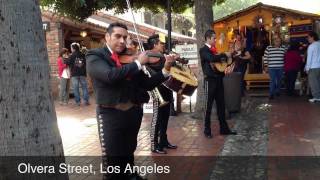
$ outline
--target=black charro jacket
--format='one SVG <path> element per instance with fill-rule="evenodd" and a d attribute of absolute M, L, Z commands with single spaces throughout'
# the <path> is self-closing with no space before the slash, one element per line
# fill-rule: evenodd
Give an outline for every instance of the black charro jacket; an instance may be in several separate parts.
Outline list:
<path fill-rule="evenodd" d="M 214 78 L 223 77 L 224 75 L 224 73 L 218 72 L 213 70 L 211 66 L 210 65 L 211 62 L 220 62 L 222 57 L 226 56 L 223 54 L 214 55 L 210 50 L 210 48 L 206 45 L 204 45 L 199 51 L 201 62 L 201 64 L 205 79 L 206 78 Z"/>
<path fill-rule="evenodd" d="M 93 88 L 96 96 L 96 103 L 100 105 L 106 105 L 111 106 L 116 105 L 120 103 L 125 103 L 129 101 L 139 104 L 148 102 L 150 97 L 147 92 L 153 89 L 158 85 L 162 83 L 165 79 L 165 78 L 161 71 L 150 78 L 144 74 L 141 70 L 138 69 L 138 65 L 134 62 L 124 65 L 120 68 L 117 68 L 115 62 L 111 58 L 111 53 L 107 47 L 103 48 L 93 49 L 89 51 L 86 56 L 87 66 L 87 70 L 88 74 L 91 78 L 93 83 Z"/>
<path fill-rule="evenodd" d="M 163 57 L 161 57 L 159 61 L 159 62 L 152 64 L 147 64 L 147 66 L 152 75 L 153 76 L 160 72 L 161 72 L 164 67 L 165 62 L 165 58 Z M 162 84 L 161 84 L 157 86 L 157 87 L 164 101 L 171 102 L 173 102 L 173 95 L 172 90 L 168 89 L 167 87 Z"/>

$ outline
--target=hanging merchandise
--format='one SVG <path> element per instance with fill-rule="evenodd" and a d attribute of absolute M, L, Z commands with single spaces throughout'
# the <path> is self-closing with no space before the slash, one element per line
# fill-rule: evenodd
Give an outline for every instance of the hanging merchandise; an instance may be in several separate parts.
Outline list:
<path fill-rule="evenodd" d="M 223 47 L 223 46 L 225 39 L 226 38 L 224 33 L 222 32 L 220 35 L 218 42 L 218 43 L 220 46 L 220 48 Z"/>

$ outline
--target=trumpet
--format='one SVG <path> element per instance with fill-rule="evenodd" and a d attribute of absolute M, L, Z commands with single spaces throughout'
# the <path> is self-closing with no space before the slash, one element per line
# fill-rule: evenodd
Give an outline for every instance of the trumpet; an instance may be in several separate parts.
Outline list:
<path fill-rule="evenodd" d="M 125 51 L 120 54 L 119 59 L 120 57 L 120 62 L 123 64 L 132 63 L 135 58 L 136 52 L 134 49 L 126 48 Z M 159 100 L 159 106 L 161 107 L 169 103 L 165 101 L 164 100 L 159 91 L 158 88 L 155 88 L 155 89 L 150 92 L 152 93 L 150 93 L 153 98 Z M 147 56 L 150 57 L 159 58 L 164 57 L 162 54 L 149 52 L 148 51 Z M 143 66 L 142 64 L 142 70 L 146 76 L 147 75 L 150 79 L 151 76 L 151 74 L 149 71 L 144 64 Z"/>
<path fill-rule="evenodd" d="M 159 101 L 159 106 L 161 107 L 166 105 L 170 102 L 165 101 L 161 95 L 160 92 L 157 87 L 151 91 L 151 95 L 153 98 L 154 99 L 160 100 Z M 142 69 L 145 74 L 149 77 L 151 77 L 151 75 L 149 71 L 147 69 L 145 65 L 142 65 Z"/>

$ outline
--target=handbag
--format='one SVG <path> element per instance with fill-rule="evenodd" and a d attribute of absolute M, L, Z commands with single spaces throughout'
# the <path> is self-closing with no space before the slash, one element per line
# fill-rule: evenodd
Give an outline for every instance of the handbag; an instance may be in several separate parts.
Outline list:
<path fill-rule="evenodd" d="M 70 77 L 70 71 L 69 67 L 67 67 L 63 69 L 62 76 L 60 76 L 66 79 L 69 79 Z"/>

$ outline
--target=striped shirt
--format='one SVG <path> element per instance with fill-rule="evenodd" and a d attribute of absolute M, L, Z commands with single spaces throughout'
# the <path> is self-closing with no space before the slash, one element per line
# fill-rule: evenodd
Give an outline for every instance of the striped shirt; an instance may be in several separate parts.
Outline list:
<path fill-rule="evenodd" d="M 284 64 L 284 57 L 286 50 L 287 49 L 283 46 L 280 47 L 268 46 L 265 51 L 264 54 L 264 66 L 268 66 L 268 68 L 283 68 Z"/>

